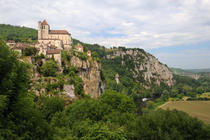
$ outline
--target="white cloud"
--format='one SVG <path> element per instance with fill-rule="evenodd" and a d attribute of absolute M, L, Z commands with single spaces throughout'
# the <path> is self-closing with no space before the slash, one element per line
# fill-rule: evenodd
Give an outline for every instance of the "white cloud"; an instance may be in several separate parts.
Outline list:
<path fill-rule="evenodd" d="M 160 0 L 156 1 L 152 0 L 123 0 L 119 1 L 107 0 L 102 1 L 92 0 L 52 0 L 54 1 L 46 0 L 35 0 L 37 1 L 29 0 L 0 0 L 0 21 L 6 23 L 28 26 L 36 28 L 37 26 L 37 21 L 46 18 L 51 25 L 52 28 L 65 28 L 69 30 L 75 38 L 79 39 L 86 42 L 94 39 L 96 43 L 103 44 L 108 46 L 117 45 L 122 45 L 130 47 L 137 47 L 141 46 L 145 49 L 154 48 L 180 44 L 188 44 L 205 40 L 209 40 L 210 32 L 210 0 L 199 1 L 201 0 Z M 113 38 L 112 34 L 122 34 L 124 37 L 114 36 Z M 108 35 L 103 32 L 107 31 Z"/>
<path fill-rule="evenodd" d="M 37 29 L 37 21 L 46 18 L 53 29 L 67 29 L 71 33 L 73 37 L 85 42 L 96 43 L 107 46 L 115 46 L 140 47 L 146 49 L 158 48 L 162 47 L 189 44 L 210 40 L 210 0 L 133 0 L 56 0 L 0 0 L 0 22 L 9 24 L 29 26 Z"/>

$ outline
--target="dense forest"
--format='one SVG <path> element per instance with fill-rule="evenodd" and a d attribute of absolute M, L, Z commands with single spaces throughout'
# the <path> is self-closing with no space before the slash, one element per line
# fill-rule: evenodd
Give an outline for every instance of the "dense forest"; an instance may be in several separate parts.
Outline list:
<path fill-rule="evenodd" d="M 107 90 L 97 99 L 93 99 L 89 97 L 85 96 L 79 100 L 77 100 L 71 104 L 66 105 L 64 100 L 57 96 L 52 97 L 40 96 L 35 96 L 35 94 L 28 92 L 30 87 L 30 66 L 19 60 L 18 55 L 7 47 L 3 41 L 0 41 L 0 92 L 0 112 L 0 139 L 13 140 L 15 139 L 20 140 L 53 140 L 51 139 L 59 140 L 63 139 L 68 140 L 72 139 L 99 140 L 107 139 L 114 140 L 124 140 L 129 139 L 133 140 L 158 139 L 163 139 L 167 140 L 172 139 L 210 139 L 210 126 L 196 119 L 191 117 L 185 113 L 175 110 L 171 111 L 157 110 L 146 112 L 141 115 L 137 114 L 137 107 L 132 97 L 112 90 Z"/>
<path fill-rule="evenodd" d="M 24 42 L 31 43 L 37 41 L 37 34 L 38 34 L 37 30 L 31 28 L 16 26 L 8 25 L 4 24 L 0 24 L 0 38 L 4 40 L 13 40 L 17 42 Z"/>

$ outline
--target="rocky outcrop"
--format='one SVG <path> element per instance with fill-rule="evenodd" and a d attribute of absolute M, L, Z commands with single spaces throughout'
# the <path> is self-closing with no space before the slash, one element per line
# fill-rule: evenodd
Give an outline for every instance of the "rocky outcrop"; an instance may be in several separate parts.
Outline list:
<path fill-rule="evenodd" d="M 78 76 L 83 80 L 84 84 L 84 88 L 85 94 L 89 94 L 91 97 L 96 98 L 101 95 L 105 88 L 105 84 L 101 77 L 101 64 L 94 60 L 93 59 L 84 61 L 75 56 L 73 56 L 70 61 L 71 65 L 78 68 L 79 69 Z"/>
<path fill-rule="evenodd" d="M 75 89 L 74 85 L 64 85 L 63 89 L 64 93 L 63 91 L 64 95 L 66 95 L 67 97 L 74 98 L 72 99 L 76 98 L 74 91 Z"/>
<path fill-rule="evenodd" d="M 133 73 L 133 77 L 138 81 L 144 81 L 145 87 L 146 87 L 153 84 L 160 85 L 161 81 L 169 86 L 171 86 L 174 84 L 173 75 L 167 66 L 159 62 L 157 58 L 156 58 L 150 54 L 141 49 L 119 49 L 117 50 L 113 50 L 111 54 L 106 55 L 105 59 L 113 59 L 117 57 L 121 57 L 121 65 L 125 65 L 127 69 Z"/>
<path fill-rule="evenodd" d="M 115 76 L 115 80 L 118 85 L 120 82 L 119 78 L 119 74 L 117 73 Z"/>

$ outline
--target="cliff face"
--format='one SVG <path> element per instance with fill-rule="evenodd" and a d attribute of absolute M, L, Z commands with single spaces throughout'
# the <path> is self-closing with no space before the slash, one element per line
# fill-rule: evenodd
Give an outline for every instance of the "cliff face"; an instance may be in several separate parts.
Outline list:
<path fill-rule="evenodd" d="M 150 88 L 153 85 L 158 85 L 162 82 L 171 87 L 174 83 L 173 76 L 166 65 L 160 63 L 155 57 L 148 53 L 140 49 L 121 49 L 106 49 L 104 57 L 101 57 L 101 63 L 98 62 L 96 58 L 89 56 L 85 58 L 81 57 L 82 52 L 66 52 L 67 57 L 63 56 L 63 66 L 60 67 L 57 73 L 61 76 L 51 77 L 45 77 L 41 74 L 40 74 L 35 70 L 33 84 L 34 90 L 37 95 L 60 95 L 72 99 L 77 98 L 78 92 L 78 85 L 74 83 L 70 82 L 71 76 L 65 73 L 64 68 L 76 68 L 75 74 L 81 78 L 83 84 L 84 93 L 89 95 L 94 98 L 98 97 L 102 94 L 105 89 L 105 81 L 107 89 L 115 90 L 119 90 L 119 92 L 127 93 L 131 91 L 134 87 L 136 83 L 146 88 Z M 45 63 L 45 59 L 39 60 L 43 63 Z M 34 63 L 34 69 L 38 66 Z M 102 66 L 103 68 L 103 77 L 102 74 Z M 132 79 L 129 78 L 132 77 Z"/>
<path fill-rule="evenodd" d="M 121 60 L 121 65 L 124 65 L 132 74 L 134 79 L 135 79 L 140 82 L 144 83 L 145 87 L 147 87 L 152 84 L 158 85 L 162 82 L 168 85 L 168 86 L 172 86 L 174 84 L 173 77 L 173 76 L 169 69 L 166 65 L 160 63 L 155 57 L 150 54 L 145 52 L 144 50 L 138 49 L 114 49 L 107 55 L 106 55 L 105 59 L 111 59 L 120 58 Z"/>
<path fill-rule="evenodd" d="M 91 97 L 96 98 L 101 95 L 105 88 L 105 84 L 101 77 L 101 64 L 94 60 L 85 60 L 87 61 L 82 60 L 75 56 L 73 56 L 70 62 L 72 66 L 77 67 L 79 71 L 78 73 L 79 77 L 83 80 L 84 84 L 84 90 L 85 94 L 89 94 Z"/>

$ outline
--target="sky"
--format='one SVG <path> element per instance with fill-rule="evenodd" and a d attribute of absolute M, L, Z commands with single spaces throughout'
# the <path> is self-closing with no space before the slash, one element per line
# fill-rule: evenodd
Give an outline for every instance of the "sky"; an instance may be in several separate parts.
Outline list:
<path fill-rule="evenodd" d="M 161 62 L 166 64 L 171 67 L 175 67 L 188 69 L 205 68 L 210 68 L 210 0 L 0 0 L 0 24 L 8 24 L 31 27 L 37 29 L 37 22 L 41 20 L 46 19 L 52 29 L 65 29 L 69 31 L 73 37 L 87 43 L 96 43 L 107 47 L 118 46 L 125 46 L 131 48 L 142 48 L 157 57 Z"/>

